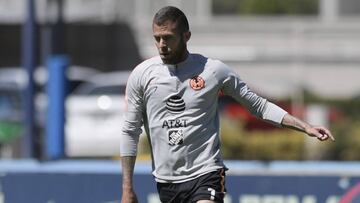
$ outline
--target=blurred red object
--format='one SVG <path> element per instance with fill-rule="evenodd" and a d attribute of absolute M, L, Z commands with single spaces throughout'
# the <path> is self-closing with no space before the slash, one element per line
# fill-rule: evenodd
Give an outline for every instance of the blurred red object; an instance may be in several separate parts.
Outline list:
<path fill-rule="evenodd" d="M 243 125 L 245 129 L 250 131 L 255 130 L 275 130 L 280 128 L 259 119 L 254 116 L 244 107 L 240 104 L 233 100 L 233 99 L 222 96 L 220 96 L 220 101 L 221 103 L 220 108 L 223 115 L 233 120 L 239 120 Z M 280 102 L 276 101 L 275 103 L 282 108 L 291 114 L 296 112 L 296 116 L 303 119 L 305 115 L 306 111 L 306 106 L 299 105 L 295 107 L 295 111 L 291 108 L 295 106 L 293 106 L 287 102 Z M 329 107 L 329 123 L 336 122 L 344 118 L 343 113 L 338 109 L 334 107 Z"/>

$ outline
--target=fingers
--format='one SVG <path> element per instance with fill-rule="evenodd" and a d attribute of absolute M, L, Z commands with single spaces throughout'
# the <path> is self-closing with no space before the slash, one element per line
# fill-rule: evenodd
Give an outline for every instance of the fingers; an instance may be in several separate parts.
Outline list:
<path fill-rule="evenodd" d="M 319 135 L 317 137 L 318 140 L 323 141 L 327 140 L 327 139 L 330 137 L 324 134 L 320 134 L 319 132 Z"/>
<path fill-rule="evenodd" d="M 316 133 L 316 135 L 314 136 L 316 136 L 318 140 L 323 141 L 327 140 L 329 138 L 326 134 Z"/>
<path fill-rule="evenodd" d="M 327 134 L 329 138 L 333 141 L 335 141 L 335 138 L 334 137 L 328 129 L 324 128 L 325 135 L 326 134 Z"/>
<path fill-rule="evenodd" d="M 323 127 L 315 127 L 315 128 L 317 131 L 316 135 L 315 135 L 319 140 L 324 141 L 330 138 L 333 141 L 335 141 L 335 139 L 329 130 Z"/>
<path fill-rule="evenodd" d="M 328 137 L 326 139 L 330 138 L 332 141 L 335 141 L 335 139 L 329 130 L 323 127 L 321 127 L 319 131 L 322 135 L 326 135 Z"/>

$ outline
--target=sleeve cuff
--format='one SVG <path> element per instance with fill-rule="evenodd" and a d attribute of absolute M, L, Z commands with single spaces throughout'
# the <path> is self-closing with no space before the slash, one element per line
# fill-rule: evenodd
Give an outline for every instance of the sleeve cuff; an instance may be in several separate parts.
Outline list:
<path fill-rule="evenodd" d="M 265 111 L 263 115 L 263 119 L 278 126 L 281 126 L 281 121 L 282 123 L 283 118 L 288 112 L 276 105 L 268 101 L 266 105 L 266 107 Z"/>

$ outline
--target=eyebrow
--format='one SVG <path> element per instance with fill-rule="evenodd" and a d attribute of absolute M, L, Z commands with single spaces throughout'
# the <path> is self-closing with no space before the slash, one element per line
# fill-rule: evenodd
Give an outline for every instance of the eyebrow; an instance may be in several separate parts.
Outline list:
<path fill-rule="evenodd" d="M 173 36 L 177 34 L 173 33 L 169 33 L 163 34 L 158 34 L 154 33 L 153 36 L 155 37 L 166 36 L 164 37 L 169 36 Z"/>

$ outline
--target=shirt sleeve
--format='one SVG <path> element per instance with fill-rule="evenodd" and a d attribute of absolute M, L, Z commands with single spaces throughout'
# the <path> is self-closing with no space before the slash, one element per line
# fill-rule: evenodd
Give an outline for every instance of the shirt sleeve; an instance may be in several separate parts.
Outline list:
<path fill-rule="evenodd" d="M 219 62 L 217 69 L 220 71 L 219 78 L 221 85 L 221 89 L 225 95 L 233 97 L 236 101 L 240 103 L 244 106 L 254 115 L 266 121 L 274 124 L 280 126 L 283 118 L 287 112 L 278 106 L 263 98 L 252 91 L 250 89 L 244 81 L 242 81 L 238 75 L 226 65 L 220 62 Z"/>
<path fill-rule="evenodd" d="M 136 156 L 137 152 L 137 148 L 140 134 L 142 133 L 143 117 L 144 106 L 143 101 L 143 94 L 141 82 L 141 75 L 136 68 L 130 75 L 127 82 L 126 93 L 125 98 L 127 106 L 126 111 L 124 117 L 123 127 L 121 132 L 120 153 L 121 156 Z"/>

